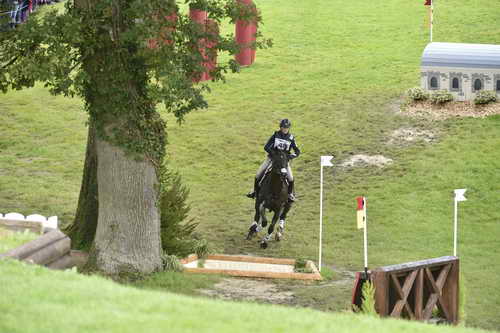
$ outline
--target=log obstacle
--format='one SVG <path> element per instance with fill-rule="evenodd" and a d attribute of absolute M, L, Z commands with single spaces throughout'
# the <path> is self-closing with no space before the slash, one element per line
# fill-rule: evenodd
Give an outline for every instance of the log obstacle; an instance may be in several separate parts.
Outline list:
<path fill-rule="evenodd" d="M 71 239 L 58 229 L 48 232 L 36 239 L 4 253 L 0 255 L 0 259 L 5 258 L 11 258 L 24 261 L 30 263 L 41 265 L 56 269 L 66 269 L 75 266 L 75 262 L 71 255 Z"/>

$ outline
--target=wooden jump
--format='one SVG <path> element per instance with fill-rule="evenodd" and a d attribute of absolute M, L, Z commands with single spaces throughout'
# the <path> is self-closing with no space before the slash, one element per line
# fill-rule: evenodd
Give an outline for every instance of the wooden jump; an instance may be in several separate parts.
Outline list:
<path fill-rule="evenodd" d="M 233 276 L 257 278 L 299 279 L 300 280 L 322 280 L 321 275 L 312 261 L 306 261 L 306 269 L 312 270 L 312 273 L 278 272 L 255 271 L 245 270 L 212 269 L 208 268 L 195 268 L 185 267 L 183 271 L 191 273 L 214 274 L 221 274 Z M 293 259 L 283 259 L 277 258 L 259 257 L 227 255 L 209 255 L 204 259 L 209 260 L 226 261 L 241 262 L 265 264 L 288 265 L 294 266 L 296 261 Z M 184 265 L 199 259 L 197 255 L 193 254 L 180 261 Z"/>
<path fill-rule="evenodd" d="M 446 256 L 437 258 L 402 264 L 382 267 L 373 270 L 371 278 L 375 287 L 375 300 L 377 312 L 382 316 L 387 316 L 417 320 L 427 320 L 431 319 L 433 309 L 437 307 L 448 323 L 457 324 L 459 320 L 458 315 L 459 293 L 459 258 L 452 256 Z"/>

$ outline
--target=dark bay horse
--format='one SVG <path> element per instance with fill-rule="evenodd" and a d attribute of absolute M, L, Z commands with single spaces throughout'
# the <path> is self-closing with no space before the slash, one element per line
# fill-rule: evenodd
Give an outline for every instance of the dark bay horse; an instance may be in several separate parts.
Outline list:
<path fill-rule="evenodd" d="M 263 228 L 267 226 L 266 209 L 275 213 L 269 226 L 267 235 L 261 240 L 260 245 L 263 248 L 267 248 L 270 239 L 275 227 L 276 222 L 280 219 L 280 223 L 276 237 L 277 242 L 281 239 L 284 229 L 284 221 L 288 212 L 291 208 L 291 204 L 288 200 L 288 187 L 287 176 L 288 154 L 283 151 L 274 151 L 270 156 L 272 163 L 270 171 L 265 174 L 259 191 L 256 193 L 254 221 L 248 231 L 247 240 L 251 239 L 253 236 Z"/>

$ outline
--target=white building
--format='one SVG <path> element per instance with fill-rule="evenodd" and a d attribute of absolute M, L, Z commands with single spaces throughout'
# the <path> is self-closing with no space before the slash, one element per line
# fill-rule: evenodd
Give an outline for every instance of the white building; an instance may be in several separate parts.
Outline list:
<path fill-rule="evenodd" d="M 422 56 L 421 69 L 421 87 L 430 92 L 434 90 L 446 90 L 450 92 L 454 95 L 455 100 L 464 101 L 473 99 L 478 91 L 485 90 L 494 91 L 500 99 L 500 45 L 480 44 L 444 43 L 431 43 L 426 46 Z"/>

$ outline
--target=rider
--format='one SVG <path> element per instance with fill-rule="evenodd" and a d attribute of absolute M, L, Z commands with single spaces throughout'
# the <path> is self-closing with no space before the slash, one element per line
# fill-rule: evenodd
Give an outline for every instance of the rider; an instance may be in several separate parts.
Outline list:
<path fill-rule="evenodd" d="M 292 123 L 287 119 L 283 119 L 280 123 L 280 130 L 275 132 L 270 138 L 263 149 L 269 154 L 274 150 L 281 150 L 286 151 L 289 155 L 289 160 L 296 158 L 300 155 L 300 151 L 296 144 L 294 136 L 289 131 Z M 258 170 L 255 179 L 253 192 L 248 193 L 246 197 L 254 198 L 259 189 L 259 185 L 261 178 L 272 162 L 269 156 L 266 159 L 262 164 Z M 294 181 L 292 171 L 288 162 L 287 169 L 287 177 L 289 184 L 288 193 L 290 201 L 295 201 L 294 191 Z M 293 149 L 295 153 L 290 153 L 291 149 Z"/>

